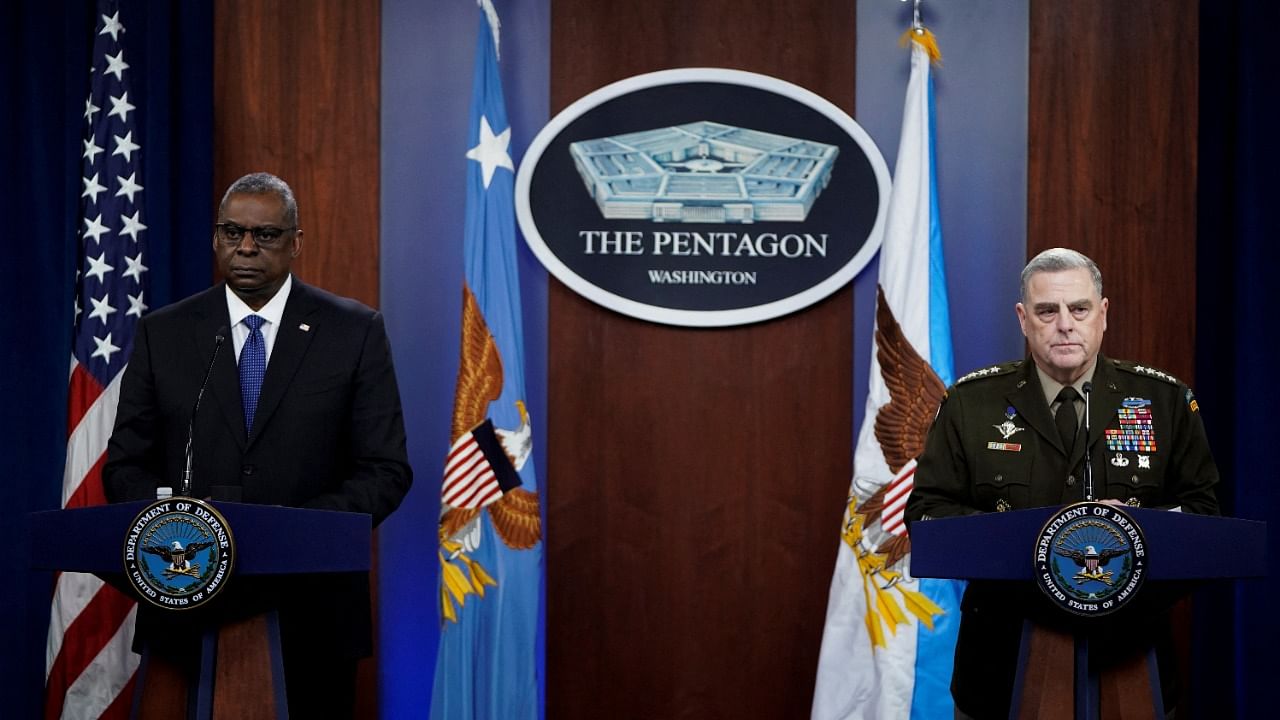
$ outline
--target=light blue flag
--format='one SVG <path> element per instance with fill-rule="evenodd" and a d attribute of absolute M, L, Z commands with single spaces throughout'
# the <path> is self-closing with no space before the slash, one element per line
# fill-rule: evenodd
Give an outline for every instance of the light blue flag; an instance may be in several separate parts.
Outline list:
<path fill-rule="evenodd" d="M 909 32 L 912 68 L 905 100 L 901 135 L 881 250 L 874 347 L 871 352 L 867 406 L 854 457 L 854 472 L 841 531 L 841 540 L 831 586 L 811 716 L 815 720 L 928 720 L 953 717 L 953 707 L 949 691 L 962 585 L 954 581 L 910 577 L 910 548 L 904 517 L 919 451 L 936 408 L 903 401 L 920 396 L 940 403 L 945 387 L 953 381 L 953 364 L 935 170 L 933 94 L 929 60 L 938 53 L 933 36 L 922 28 Z M 882 432 L 902 433 L 886 446 L 879 441 Z"/>
<path fill-rule="evenodd" d="M 505 718 L 535 720 L 540 714 L 538 663 L 538 615 L 542 581 L 542 536 L 536 474 L 531 458 L 532 436 L 526 412 L 522 323 L 513 200 L 514 168 L 509 150 L 510 134 L 498 69 L 498 21 L 488 0 L 480 17 L 470 117 L 464 249 L 465 278 L 460 365 L 452 420 L 451 445 L 443 479 L 439 558 L 441 573 L 439 600 L 442 623 L 430 717 L 442 720 Z"/>

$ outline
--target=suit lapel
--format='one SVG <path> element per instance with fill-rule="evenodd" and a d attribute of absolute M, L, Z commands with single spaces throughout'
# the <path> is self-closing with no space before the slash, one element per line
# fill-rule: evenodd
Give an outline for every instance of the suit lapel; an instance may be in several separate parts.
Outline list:
<path fill-rule="evenodd" d="M 205 366 L 213 352 L 217 332 L 225 327 L 226 339 L 214 363 L 202 403 L 206 413 L 210 410 L 206 405 L 215 405 L 242 449 L 244 445 L 244 418 L 234 346 L 231 336 L 224 286 L 219 285 L 209 291 L 205 302 L 201 304 L 200 315 L 194 324 L 193 336 L 200 365 L 198 371 L 202 380 Z"/>
<path fill-rule="evenodd" d="M 318 307 L 308 287 L 295 278 L 276 336 L 266 371 L 252 429 L 247 444 L 252 445 L 260 435 L 285 394 L 304 358 L 311 342 L 314 333 L 301 327 L 305 321 Z"/>
<path fill-rule="evenodd" d="M 1015 387 L 1007 396 L 1008 401 L 1043 440 L 1065 455 L 1065 449 L 1062 444 L 1047 403 L 1044 398 L 1044 392 L 1035 371 L 1034 361 L 1029 358 L 1024 363 Z"/>

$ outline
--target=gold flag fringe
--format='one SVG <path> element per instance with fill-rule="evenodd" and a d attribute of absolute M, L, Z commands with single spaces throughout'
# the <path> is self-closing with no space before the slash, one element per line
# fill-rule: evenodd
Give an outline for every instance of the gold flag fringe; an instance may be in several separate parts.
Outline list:
<path fill-rule="evenodd" d="M 913 42 L 921 46 L 928 54 L 932 63 L 941 67 L 942 61 L 941 53 L 935 35 L 925 27 L 918 28 L 911 28 L 904 32 L 899 41 L 900 47 L 907 47 L 909 42 Z"/>

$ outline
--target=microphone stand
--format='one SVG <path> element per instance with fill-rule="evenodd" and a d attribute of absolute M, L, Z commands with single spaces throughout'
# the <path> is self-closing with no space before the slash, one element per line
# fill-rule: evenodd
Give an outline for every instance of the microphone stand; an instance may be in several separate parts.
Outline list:
<path fill-rule="evenodd" d="M 224 326 L 218 330 L 215 336 L 215 346 L 197 395 L 189 423 L 187 440 L 185 450 L 185 467 L 180 484 L 180 495 L 190 497 L 192 489 L 193 446 L 194 424 L 207 383 L 220 349 L 226 339 L 227 328 Z"/>
<path fill-rule="evenodd" d="M 1082 387 L 1085 406 L 1083 428 L 1084 456 L 1084 463 L 1085 501 L 1094 501 L 1094 489 L 1091 456 L 1089 443 L 1090 431 L 1090 399 L 1092 386 L 1090 382 L 1085 382 Z"/>

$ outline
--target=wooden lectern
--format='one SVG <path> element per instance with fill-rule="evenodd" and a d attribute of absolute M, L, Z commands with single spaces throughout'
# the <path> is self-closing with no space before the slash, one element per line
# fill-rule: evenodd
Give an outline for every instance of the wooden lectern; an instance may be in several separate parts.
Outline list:
<path fill-rule="evenodd" d="M 1103 619 L 1083 618 L 1067 626 L 1075 629 L 1066 633 L 1026 619 L 1010 718 L 1095 720 L 1099 718 L 1165 718 L 1153 650 L 1149 647 L 1128 662 L 1101 674 L 1089 665 L 1090 624 Z M 1198 582 L 1266 576 L 1266 523 L 1138 508 L 1125 508 L 1146 534 L 1147 576 L 1141 594 L 1160 592 L 1171 598 Z M 948 578 L 974 581 L 991 580 L 1033 582 L 1035 542 L 1047 520 L 1060 511 L 1057 507 L 917 521 L 909 527 L 912 545 L 911 574 L 915 577 Z"/>
<path fill-rule="evenodd" d="M 144 646 L 135 693 L 132 718 L 150 718 L 202 720 L 282 719 L 288 717 L 277 614 L 270 606 L 246 616 L 222 612 L 255 592 L 255 584 L 275 578 L 321 573 L 367 573 L 371 565 L 371 518 L 365 514 L 234 503 L 214 502 L 230 528 L 236 544 L 235 573 L 220 597 L 210 601 L 209 607 L 190 610 L 149 610 L 159 614 L 187 613 L 185 626 L 192 629 L 191 643 L 198 656 L 194 676 Z M 127 529 L 150 500 L 78 509 L 33 513 L 29 517 L 33 569 L 93 573 L 134 598 L 124 577 L 123 546 Z"/>

